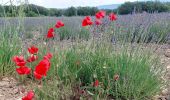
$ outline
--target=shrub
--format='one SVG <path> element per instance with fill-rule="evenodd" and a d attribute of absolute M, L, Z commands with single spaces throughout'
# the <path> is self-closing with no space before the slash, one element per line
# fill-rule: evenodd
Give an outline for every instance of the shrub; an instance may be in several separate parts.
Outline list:
<path fill-rule="evenodd" d="M 51 77 L 57 74 L 58 80 L 55 81 L 61 82 L 65 83 L 61 87 L 56 85 L 52 83 L 50 86 L 57 89 L 52 90 L 51 88 L 48 93 L 48 84 L 45 89 L 39 91 L 44 91 L 43 95 L 50 94 L 52 98 L 54 95 L 58 97 L 60 96 L 56 92 L 56 90 L 62 87 L 68 86 L 72 83 L 72 86 L 77 85 L 80 89 L 84 90 L 92 95 L 94 99 L 98 96 L 101 98 L 106 98 L 105 96 L 111 97 L 113 99 L 141 99 L 141 100 L 150 98 L 150 96 L 155 95 L 160 91 L 160 87 L 162 86 L 160 78 L 162 74 L 162 70 L 159 64 L 159 59 L 153 57 L 151 53 L 147 51 L 141 51 L 140 47 L 136 47 L 132 49 L 126 45 L 122 48 L 109 48 L 107 43 L 108 46 L 96 45 L 95 48 L 90 48 L 86 46 L 78 45 L 78 47 L 74 47 L 65 51 L 59 52 L 58 58 L 53 59 L 57 62 L 52 62 L 53 67 L 57 68 L 50 73 Z M 99 80 L 99 86 L 94 88 L 92 84 L 93 84 L 95 80 Z M 115 81 L 115 75 L 118 75 L 118 79 Z M 70 91 L 69 88 L 66 92 Z M 51 94 L 53 92 L 56 94 Z M 87 45 L 89 44 L 84 44 Z"/>

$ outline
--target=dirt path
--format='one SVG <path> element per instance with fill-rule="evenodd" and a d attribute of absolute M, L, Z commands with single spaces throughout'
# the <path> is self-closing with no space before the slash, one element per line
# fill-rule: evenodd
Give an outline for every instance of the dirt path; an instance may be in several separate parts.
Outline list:
<path fill-rule="evenodd" d="M 21 100 L 21 99 L 25 92 L 24 87 L 24 86 L 19 85 L 17 86 L 18 83 L 17 82 L 14 78 L 8 77 L 4 77 L 6 78 L 2 78 L 2 80 L 0 82 L 0 100 Z"/>

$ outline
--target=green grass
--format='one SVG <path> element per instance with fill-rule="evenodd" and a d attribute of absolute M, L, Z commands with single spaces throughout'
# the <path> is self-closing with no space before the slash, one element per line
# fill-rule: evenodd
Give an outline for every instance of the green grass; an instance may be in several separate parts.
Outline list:
<path fill-rule="evenodd" d="M 17 35 L 18 35 L 18 34 L 15 28 L 12 28 L 8 27 L 8 29 L 4 30 L 3 29 L 0 33 L 0 40 L 1 38 L 0 45 L 0 76 L 4 76 L 9 75 L 13 73 L 14 73 L 15 69 L 15 67 L 12 61 L 12 57 L 19 53 L 20 51 L 21 53 L 21 48 L 19 39 Z"/>
<path fill-rule="evenodd" d="M 59 35 L 60 39 L 61 40 L 65 40 L 69 39 L 74 40 L 77 38 L 77 39 L 81 39 L 88 40 L 90 36 L 90 33 L 88 29 L 84 28 L 83 29 L 80 25 L 80 27 L 75 29 L 75 30 L 70 27 L 64 26 L 66 27 L 61 28 L 57 31 L 55 32 Z"/>
<path fill-rule="evenodd" d="M 60 98 L 63 96 L 76 96 L 75 92 L 71 86 L 77 86 L 81 89 L 85 89 L 86 92 L 90 92 L 92 94 L 92 98 L 95 99 L 98 97 L 105 99 L 107 96 L 111 96 L 117 100 L 123 100 L 121 99 L 130 100 L 149 100 L 153 96 L 160 92 L 160 88 L 164 85 L 161 82 L 160 78 L 163 74 L 158 58 L 153 56 L 148 50 L 143 50 L 138 46 L 131 50 L 131 46 L 123 45 L 121 48 L 119 47 L 110 48 L 108 43 L 104 48 L 102 45 L 95 46 L 94 48 L 88 48 L 86 45 L 79 44 L 74 47 L 63 51 L 59 51 L 58 56 L 53 58 L 52 63 L 51 71 L 48 73 L 50 77 L 56 77 L 53 81 L 49 83 L 45 83 L 43 89 L 38 90 L 37 94 L 42 96 L 37 98 L 43 98 L 42 95 L 45 95 L 45 98 L 49 95 L 55 100 L 56 98 Z M 101 84 L 96 88 L 91 85 L 97 78 Z M 57 92 L 62 87 L 62 89 L 66 89 L 64 94 L 59 95 Z M 118 81 L 115 81 L 113 77 L 114 77 L 117 73 L 120 77 Z M 72 91 L 70 94 L 66 95 L 68 91 Z M 54 82 L 59 82 L 60 84 L 59 86 Z M 83 98 L 83 94 L 81 97 Z M 44 99 L 42 100 L 48 100 Z"/>

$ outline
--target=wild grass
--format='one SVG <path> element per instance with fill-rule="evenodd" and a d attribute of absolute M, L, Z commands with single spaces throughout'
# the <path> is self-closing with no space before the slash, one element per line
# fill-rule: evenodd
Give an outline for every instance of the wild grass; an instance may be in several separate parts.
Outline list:
<path fill-rule="evenodd" d="M 0 76 L 11 75 L 11 73 L 15 73 L 15 66 L 11 59 L 15 55 L 23 55 L 27 58 L 27 46 L 36 45 L 39 49 L 38 56 L 39 60 L 27 67 L 34 69 L 36 64 L 47 52 L 51 52 L 54 56 L 51 60 L 51 67 L 46 78 L 43 79 L 42 83 L 42 87 L 38 87 L 33 89 L 35 92 L 37 100 L 42 100 L 75 99 L 77 98 L 82 99 L 104 100 L 108 99 L 123 100 L 149 100 L 160 92 L 161 88 L 165 85 L 163 80 L 161 78 L 164 74 L 164 70 L 160 62 L 160 58 L 154 53 L 151 47 L 150 48 L 143 46 L 149 43 L 167 43 L 168 34 L 170 25 L 167 20 L 162 19 L 160 14 L 155 14 L 159 17 L 156 17 L 149 22 L 146 22 L 152 17 L 156 15 L 144 15 L 135 15 L 119 16 L 118 21 L 111 23 L 106 20 L 104 25 L 98 27 L 94 25 L 90 27 L 82 28 L 80 24 L 82 17 L 61 17 L 52 19 L 45 17 L 44 25 L 42 25 L 44 18 L 36 18 L 31 22 L 32 18 L 25 18 L 23 12 L 24 6 L 18 15 L 20 17 L 16 20 L 20 22 L 13 24 L 6 18 L 5 24 L 0 27 L 5 27 L 0 33 Z M 55 30 L 57 35 L 55 39 L 48 40 L 44 39 L 44 36 L 47 32 L 48 28 L 57 20 L 62 20 L 66 23 L 65 27 Z M 92 85 L 97 79 L 100 84 L 96 87 Z M 36 38 L 34 31 L 40 34 Z M 31 42 L 27 42 L 27 39 L 31 39 Z M 39 20 L 38 24 L 33 22 Z M 160 22 L 155 22 L 159 18 Z M 115 80 L 115 75 L 119 78 Z M 18 27 L 14 27 L 15 25 L 19 25 Z M 70 42 L 69 44 L 70 40 L 75 40 Z"/>
<path fill-rule="evenodd" d="M 37 90 L 38 95 L 45 95 L 45 98 L 49 96 L 53 98 L 52 100 L 58 98 L 67 98 L 71 96 L 79 96 L 82 98 L 86 99 L 90 97 L 94 99 L 101 98 L 106 99 L 110 97 L 119 100 L 123 100 L 121 99 L 127 100 L 131 99 L 140 100 L 149 100 L 153 96 L 158 93 L 163 85 L 160 78 L 163 74 L 163 70 L 160 65 L 159 60 L 156 56 L 154 56 L 151 52 L 147 50 L 143 50 L 138 46 L 132 49 L 130 45 L 124 45 L 121 47 L 108 47 L 110 46 L 109 42 L 106 46 L 99 45 L 95 45 L 95 48 L 88 47 L 89 44 L 87 43 L 83 46 L 81 42 L 81 46 L 76 46 L 57 53 L 57 58 L 53 58 L 52 62 L 51 71 L 48 72 L 50 79 L 55 76 L 55 80 L 46 85 L 42 88 Z M 65 91 L 65 89 L 72 92 L 67 95 L 63 94 L 58 95 L 57 93 L 61 93 L 58 90 Z M 99 87 L 93 87 L 93 83 L 95 80 L 99 80 Z M 114 81 L 114 75 L 119 75 L 119 79 Z M 85 91 L 84 95 L 76 91 Z M 42 96 L 38 96 L 39 99 Z M 46 98 L 42 100 L 47 100 Z"/>

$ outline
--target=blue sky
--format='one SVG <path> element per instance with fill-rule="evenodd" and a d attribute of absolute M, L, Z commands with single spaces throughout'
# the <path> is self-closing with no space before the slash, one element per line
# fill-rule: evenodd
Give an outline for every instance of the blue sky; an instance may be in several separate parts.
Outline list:
<path fill-rule="evenodd" d="M 131 2 L 136 1 L 138 1 L 136 0 L 28 0 L 29 2 L 30 3 L 31 3 L 42 6 L 49 8 L 66 8 L 72 6 L 76 6 L 74 7 L 81 6 L 97 6 L 102 5 L 115 4 L 119 4 L 123 3 L 127 1 L 133 1 Z M 0 0 L 0 3 L 3 4 L 9 1 L 10 0 Z M 158 0 L 161 1 L 170 1 L 170 0 Z M 149 1 L 147 0 L 138 0 L 139 1 Z M 23 1 L 21 0 L 14 0 L 17 1 Z M 150 1 L 155 1 L 153 0 L 149 0 Z"/>

